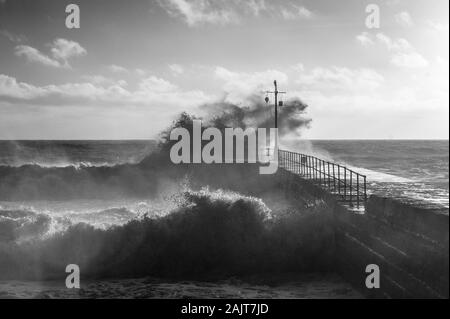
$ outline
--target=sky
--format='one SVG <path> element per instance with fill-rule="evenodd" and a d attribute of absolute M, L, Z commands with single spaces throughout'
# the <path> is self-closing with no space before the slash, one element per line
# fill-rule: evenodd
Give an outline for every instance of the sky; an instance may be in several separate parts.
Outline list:
<path fill-rule="evenodd" d="M 70 0 L 0 0 L 0 139 L 140 139 L 155 138 L 181 111 L 201 115 L 201 105 L 224 101 L 246 106 L 250 96 L 261 95 L 261 101 L 265 98 L 263 91 L 273 89 L 273 80 L 277 80 L 281 89 L 288 92 L 284 99 L 299 98 L 309 105 L 307 116 L 313 119 L 310 128 L 301 133 L 305 139 L 449 139 L 449 2 L 445 0 L 220 0 Z M 66 27 L 66 5 L 76 3 L 80 9 L 80 29 Z M 380 28 L 369 28 L 366 23 L 367 16 L 366 7 L 371 4 L 377 5 L 380 11 Z"/>

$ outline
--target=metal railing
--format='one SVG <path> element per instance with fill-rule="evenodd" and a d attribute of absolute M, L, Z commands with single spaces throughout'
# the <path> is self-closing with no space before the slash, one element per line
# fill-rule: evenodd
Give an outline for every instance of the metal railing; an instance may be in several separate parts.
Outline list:
<path fill-rule="evenodd" d="M 281 150 L 279 150 L 279 167 L 298 175 L 313 182 L 337 197 L 339 201 L 344 202 L 352 206 L 356 205 L 358 209 L 367 202 L 367 179 L 365 175 L 362 175 L 344 166 L 323 160 L 313 156 L 297 153 Z"/>

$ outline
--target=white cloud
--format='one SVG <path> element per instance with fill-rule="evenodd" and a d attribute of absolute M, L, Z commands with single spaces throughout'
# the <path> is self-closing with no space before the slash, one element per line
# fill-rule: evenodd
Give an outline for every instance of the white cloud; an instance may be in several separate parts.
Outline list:
<path fill-rule="evenodd" d="M 22 35 L 18 35 L 8 31 L 9 30 L 1 29 L 0 31 L 0 35 L 2 35 L 12 42 L 17 43 L 21 43 L 25 41 L 26 39 L 26 37 Z"/>
<path fill-rule="evenodd" d="M 43 53 L 37 49 L 27 45 L 19 45 L 15 47 L 15 55 L 20 56 L 24 56 L 28 61 L 33 62 L 39 63 L 44 65 L 49 66 L 60 68 L 71 68 L 69 61 L 70 58 L 85 55 L 87 54 L 87 51 L 77 42 L 59 38 L 60 39 L 55 39 L 53 43 L 49 44 L 50 48 L 51 57 Z"/>
<path fill-rule="evenodd" d="M 234 72 L 222 67 L 216 67 L 215 72 L 215 77 L 224 82 L 223 89 L 227 95 L 226 99 L 229 102 L 237 103 L 244 102 L 255 93 L 262 92 L 272 88 L 272 84 L 275 79 L 284 84 L 288 83 L 288 77 L 286 73 L 275 70 L 269 70 L 261 72 L 250 73 L 238 72 Z"/>
<path fill-rule="evenodd" d="M 124 80 L 116 81 L 109 80 L 105 82 L 103 77 L 84 77 L 88 82 L 59 84 L 55 85 L 37 86 L 23 82 L 19 82 L 14 78 L 0 73 L 0 102 L 14 100 L 31 105 L 60 106 L 68 105 L 91 106 L 118 106 L 122 107 L 133 106 L 169 107 L 168 112 L 179 112 L 185 108 L 197 106 L 213 100 L 213 97 L 209 96 L 203 92 L 194 90 L 188 91 L 183 90 L 166 80 L 153 76 L 147 78 L 141 81 L 134 90 L 126 89 L 127 84 Z"/>
<path fill-rule="evenodd" d="M 217 24 L 228 24 L 237 22 L 237 16 L 231 9 L 218 7 L 216 1 L 206 0 L 167 0 L 163 1 L 159 0 L 160 5 L 172 16 L 181 16 L 189 26 L 193 26 L 206 23 Z"/>
<path fill-rule="evenodd" d="M 136 74 L 140 76 L 145 76 L 147 72 L 143 69 L 139 68 L 135 69 Z"/>
<path fill-rule="evenodd" d="M 404 11 L 395 15 L 395 19 L 398 24 L 403 27 L 408 28 L 413 26 L 414 24 L 414 22 L 411 16 L 408 12 Z"/>
<path fill-rule="evenodd" d="M 108 66 L 108 68 L 111 72 L 116 73 L 126 73 L 129 71 L 126 68 L 118 65 L 113 64 L 113 65 Z"/>
<path fill-rule="evenodd" d="M 150 92 L 167 93 L 174 92 L 177 90 L 177 86 L 163 79 L 155 77 L 156 76 L 152 76 L 143 80 L 142 80 L 139 86 L 140 91 L 145 92 Z"/>
<path fill-rule="evenodd" d="M 328 68 L 318 67 L 308 72 L 303 71 L 299 76 L 297 83 L 309 89 L 318 90 L 325 90 L 329 89 L 336 90 L 357 91 L 374 90 L 380 87 L 384 81 L 384 77 L 374 70 L 365 68 L 357 69 L 351 69 L 343 67 L 334 67 Z"/>
<path fill-rule="evenodd" d="M 362 45 L 365 46 L 369 46 L 375 44 L 375 43 L 371 38 L 368 32 L 364 32 L 357 36 L 356 37 L 357 41 Z"/>
<path fill-rule="evenodd" d="M 73 57 L 82 56 L 87 54 L 87 51 L 77 42 L 61 38 L 58 38 L 52 43 L 51 48 L 51 52 L 54 59 L 59 60 L 64 62 L 64 65 L 69 66 L 68 60 Z"/>
<path fill-rule="evenodd" d="M 266 11 L 267 10 L 267 6 L 265 2 L 265 0 L 247 0 L 246 2 L 251 13 L 255 16 L 259 16 L 261 13 Z"/>
<path fill-rule="evenodd" d="M 62 67 L 63 65 L 58 61 L 49 57 L 38 50 L 34 48 L 27 45 L 19 45 L 15 47 L 15 55 L 21 57 L 25 57 L 28 61 L 32 62 L 36 62 L 47 66 L 58 67 Z"/>
<path fill-rule="evenodd" d="M 43 93 L 43 90 L 36 87 L 32 85 L 25 83 L 19 82 L 14 78 L 0 73 L 0 97 L 2 96 L 6 97 L 22 99 L 29 99 L 37 96 Z"/>
<path fill-rule="evenodd" d="M 293 5 L 292 8 L 293 6 L 292 10 L 291 8 L 282 7 L 281 9 L 281 13 L 282 17 L 286 20 L 305 19 L 309 19 L 313 17 L 313 13 L 305 7 Z"/>
<path fill-rule="evenodd" d="M 178 76 L 183 74 L 184 73 L 184 69 L 181 65 L 177 64 L 171 64 L 170 63 L 169 68 L 175 76 Z"/>
<path fill-rule="evenodd" d="M 212 24 L 221 25 L 236 24 L 249 17 L 261 17 L 259 16 L 282 18 L 286 20 L 305 19 L 311 19 L 314 15 L 310 10 L 303 6 L 297 5 L 290 2 L 285 2 L 281 4 L 275 4 L 275 2 L 268 3 L 264 0 L 229 0 L 225 1 L 221 0 L 158 0 L 159 5 L 171 16 L 181 18 L 190 26 L 198 26 L 204 24 Z"/>
<path fill-rule="evenodd" d="M 374 45 L 376 39 L 376 41 L 386 47 L 386 48 L 390 54 L 390 63 L 395 66 L 405 68 L 423 68 L 428 66 L 429 64 L 428 60 L 419 53 L 407 40 L 403 38 L 393 39 L 386 35 L 382 33 L 378 33 L 374 36 L 366 32 L 364 32 L 356 37 L 359 42 L 364 46 Z"/>
<path fill-rule="evenodd" d="M 402 52 L 398 52 L 393 55 L 391 59 L 391 63 L 395 65 L 400 67 L 411 68 L 421 68 L 426 67 L 430 64 L 429 63 L 423 56 L 416 52 L 408 52 L 410 53 Z"/>
<path fill-rule="evenodd" d="M 441 23 L 433 21 L 428 21 L 428 26 L 434 30 L 440 32 L 449 32 L 449 24 L 447 23 Z"/>
<path fill-rule="evenodd" d="M 377 40 L 386 46 L 389 51 L 410 51 L 415 49 L 412 46 L 406 39 L 402 38 L 401 38 L 394 40 L 382 33 L 378 33 L 376 36 Z"/>
<path fill-rule="evenodd" d="M 123 86 L 127 86 L 127 82 L 124 80 L 117 80 L 103 76 L 104 75 L 84 75 L 86 76 L 82 76 L 82 79 L 92 84 L 99 85 L 111 85 L 116 84 L 123 87 Z"/>
<path fill-rule="evenodd" d="M 393 40 L 389 37 L 379 32 L 376 37 L 382 43 L 386 46 L 388 50 L 392 52 L 392 54 L 390 62 L 394 65 L 399 67 L 408 68 L 419 68 L 428 67 L 429 63 L 420 53 L 416 52 L 415 48 L 405 39 L 401 38 L 399 39 Z"/>

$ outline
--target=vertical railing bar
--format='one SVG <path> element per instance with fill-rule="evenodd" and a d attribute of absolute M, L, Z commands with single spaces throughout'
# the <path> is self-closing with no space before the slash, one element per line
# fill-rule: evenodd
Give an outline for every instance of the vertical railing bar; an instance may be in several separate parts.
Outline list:
<path fill-rule="evenodd" d="M 364 176 L 364 200 L 366 204 L 367 202 L 367 195 L 366 180 L 366 176 Z"/>
<path fill-rule="evenodd" d="M 330 162 L 327 162 L 328 174 L 328 188 L 330 191 L 331 187 L 331 183 L 330 172 Z"/>
<path fill-rule="evenodd" d="M 344 167 L 344 200 L 348 199 L 347 198 L 347 169 L 348 168 Z"/>
<path fill-rule="evenodd" d="M 338 163 L 338 193 L 340 197 L 341 193 L 341 176 L 340 171 L 341 173 L 340 166 Z"/>
<path fill-rule="evenodd" d="M 353 172 L 354 171 L 350 170 L 350 195 L 349 193 L 350 197 L 350 203 L 352 206 L 353 196 L 353 191 L 352 187 L 353 183 Z"/>
<path fill-rule="evenodd" d="M 336 190 L 336 182 L 335 167 L 335 163 L 333 163 L 333 191 L 335 194 Z"/>
<path fill-rule="evenodd" d="M 356 194 L 357 198 L 357 207 L 359 210 L 360 204 L 360 197 L 359 182 L 359 174 L 357 174 L 357 196 Z"/>
<path fill-rule="evenodd" d="M 282 175 L 290 172 L 296 175 L 299 175 L 306 179 L 309 179 L 326 189 L 332 194 L 339 196 L 342 200 L 348 203 L 354 208 L 355 203 L 358 208 L 367 203 L 368 198 L 367 189 L 367 176 L 358 173 L 346 167 L 336 163 L 317 158 L 317 157 L 296 152 L 288 151 L 278 150 L 278 156 L 280 164 L 280 168 L 283 168 Z M 287 177 L 294 175 L 286 175 Z"/>

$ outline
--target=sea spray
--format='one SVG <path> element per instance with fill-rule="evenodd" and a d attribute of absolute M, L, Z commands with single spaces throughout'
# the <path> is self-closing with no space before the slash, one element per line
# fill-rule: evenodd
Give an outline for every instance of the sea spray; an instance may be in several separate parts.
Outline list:
<path fill-rule="evenodd" d="M 19 243 L 15 242 L 0 242 L 0 279 L 39 279 L 58 278 L 64 275 L 65 265 L 73 263 L 79 265 L 85 277 L 97 278 L 108 277 L 133 277 L 152 276 L 172 278 L 226 278 L 235 276 L 284 271 L 321 270 L 329 266 L 324 257 L 332 255 L 333 232 L 327 216 L 311 210 L 283 216 L 274 216 L 272 212 L 261 199 L 221 190 L 212 191 L 205 188 L 198 191 L 189 190 L 181 194 L 178 207 L 166 216 L 150 218 L 146 216 L 133 220 L 122 226 L 114 226 L 104 230 L 82 223 L 76 224 L 47 238 Z"/>

